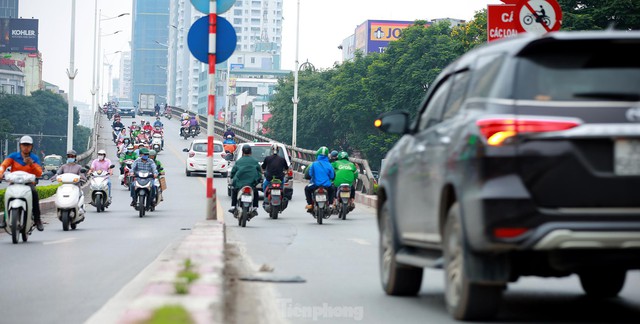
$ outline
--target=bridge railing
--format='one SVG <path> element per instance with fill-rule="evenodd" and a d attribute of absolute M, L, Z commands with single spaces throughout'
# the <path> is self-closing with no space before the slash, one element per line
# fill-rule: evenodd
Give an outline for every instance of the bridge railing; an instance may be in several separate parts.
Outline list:
<path fill-rule="evenodd" d="M 356 185 L 356 189 L 361 192 L 368 194 L 373 194 L 375 181 L 368 161 L 364 159 L 352 158 L 348 159 L 355 164 L 358 169 L 359 173 L 358 179 Z M 316 151 L 292 146 L 285 143 L 288 155 L 291 157 L 292 167 L 295 172 L 303 172 L 303 166 L 307 167 L 316 160 Z M 214 123 L 214 133 L 222 136 L 227 126 L 234 132 L 239 143 L 244 142 L 278 142 L 265 136 L 250 132 L 234 125 L 225 126 L 224 123 L 216 120 Z M 178 107 L 171 106 L 172 115 L 178 117 L 186 111 Z M 201 128 L 207 128 L 208 124 L 207 116 L 199 115 L 201 124 Z"/>

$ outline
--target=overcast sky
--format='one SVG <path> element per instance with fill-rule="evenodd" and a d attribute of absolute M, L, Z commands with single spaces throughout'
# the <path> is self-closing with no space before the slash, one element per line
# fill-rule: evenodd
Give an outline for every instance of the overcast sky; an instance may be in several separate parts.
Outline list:
<path fill-rule="evenodd" d="M 337 47 L 345 38 L 354 33 L 355 27 L 367 19 L 384 20 L 407 20 L 445 18 L 447 17 L 468 20 L 472 19 L 475 11 L 486 8 L 487 4 L 500 4 L 500 0 L 395 0 L 391 1 L 377 0 L 300 0 L 300 28 L 299 59 L 300 63 L 308 60 L 318 68 L 328 68 L 341 59 L 341 52 Z M 69 83 L 66 72 L 70 62 L 70 52 L 71 0 L 20 0 L 19 16 L 39 19 L 39 48 L 43 56 L 43 79 L 67 91 Z M 75 65 L 79 72 L 74 84 L 76 100 L 90 103 L 91 99 L 94 10 L 94 0 L 76 0 L 76 9 Z M 118 77 L 120 54 L 110 54 L 119 51 L 128 51 L 131 37 L 131 15 L 102 22 L 102 34 L 106 35 L 121 30 L 122 32 L 102 38 L 102 47 L 106 54 L 106 60 L 114 63 L 112 77 Z M 296 0 L 284 0 L 283 14 L 284 18 L 283 27 L 282 69 L 293 70 L 295 65 L 296 31 Z M 102 10 L 102 17 L 106 18 L 132 12 L 132 0 L 98 0 L 98 8 Z M 103 80 L 108 76 L 108 70 L 105 69 Z"/>

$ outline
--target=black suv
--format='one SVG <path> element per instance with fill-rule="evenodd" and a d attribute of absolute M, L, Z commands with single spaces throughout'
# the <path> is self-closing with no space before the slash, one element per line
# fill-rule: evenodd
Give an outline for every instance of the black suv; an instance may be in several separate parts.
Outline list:
<path fill-rule="evenodd" d="M 616 296 L 622 290 L 628 269 L 640 269 L 640 32 L 601 32 L 556 32 L 542 36 L 524 35 L 488 44 L 469 52 L 447 67 L 434 82 L 420 107 L 415 122 L 409 123 L 409 113 L 396 111 L 382 115 L 375 123 L 382 131 L 404 135 L 389 152 L 380 179 L 378 198 L 378 221 L 380 234 L 380 265 L 382 286 L 389 295 L 413 295 L 419 293 L 424 267 L 445 268 L 445 305 L 455 319 L 474 320 L 493 317 L 497 312 L 503 290 L 521 276 L 561 277 L 577 274 L 587 295 L 604 298 Z"/>

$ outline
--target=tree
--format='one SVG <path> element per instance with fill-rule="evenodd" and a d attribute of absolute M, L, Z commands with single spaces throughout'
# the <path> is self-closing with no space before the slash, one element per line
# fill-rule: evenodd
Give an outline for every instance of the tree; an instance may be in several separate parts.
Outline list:
<path fill-rule="evenodd" d="M 558 0 L 563 12 L 562 30 L 600 30 L 608 28 L 612 25 L 615 29 L 626 30 L 636 30 L 640 29 L 640 1 L 632 0 Z"/>

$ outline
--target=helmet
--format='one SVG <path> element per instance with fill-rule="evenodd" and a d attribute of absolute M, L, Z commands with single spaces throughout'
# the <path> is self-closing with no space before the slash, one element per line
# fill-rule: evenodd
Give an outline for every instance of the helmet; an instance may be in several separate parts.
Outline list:
<path fill-rule="evenodd" d="M 76 151 L 72 149 L 73 150 L 68 150 L 67 152 L 67 156 L 71 155 L 73 156 L 77 156 L 77 152 Z"/>
<path fill-rule="evenodd" d="M 129 151 L 134 149 L 134 146 L 131 144 L 130 143 L 127 147 L 127 151 L 128 149 Z"/>
<path fill-rule="evenodd" d="M 317 154 L 318 156 L 322 155 L 323 156 L 327 156 L 329 154 L 329 150 L 326 146 L 322 146 L 317 150 Z"/>
<path fill-rule="evenodd" d="M 106 151 L 104 149 L 100 149 L 102 150 L 99 150 L 97 154 L 100 155 L 106 155 Z"/>
<path fill-rule="evenodd" d="M 146 125 L 150 125 L 150 122 L 148 121 L 147 120 Z"/>
<path fill-rule="evenodd" d="M 143 148 L 141 149 L 140 150 L 140 154 L 143 155 L 149 154 L 149 150 L 147 148 Z"/>
<path fill-rule="evenodd" d="M 152 156 L 156 156 L 157 154 L 158 153 L 154 150 L 149 150 L 149 155 Z"/>
<path fill-rule="evenodd" d="M 156 120 L 159 121 L 160 119 L 160 117 L 156 117 Z"/>
<path fill-rule="evenodd" d="M 337 158 L 339 153 L 337 152 L 339 151 L 334 150 L 332 152 L 331 150 L 330 156 L 333 158 Z"/>
<path fill-rule="evenodd" d="M 271 152 L 273 155 L 277 155 L 279 151 L 279 149 L 280 149 L 278 145 L 274 143 L 274 144 L 271 145 Z"/>
<path fill-rule="evenodd" d="M 343 151 L 339 153 L 337 157 L 338 157 L 339 160 L 342 160 L 349 159 L 349 156 L 347 152 Z"/>
<path fill-rule="evenodd" d="M 245 154 L 250 154 L 252 153 L 252 149 L 250 145 L 244 145 L 242 148 L 242 153 Z"/>
<path fill-rule="evenodd" d="M 231 135 L 227 135 L 226 138 L 228 139 L 232 139 L 232 136 Z"/>
<path fill-rule="evenodd" d="M 19 144 L 28 144 L 33 145 L 33 139 L 29 136 L 25 135 L 20 138 L 20 140 Z"/>

